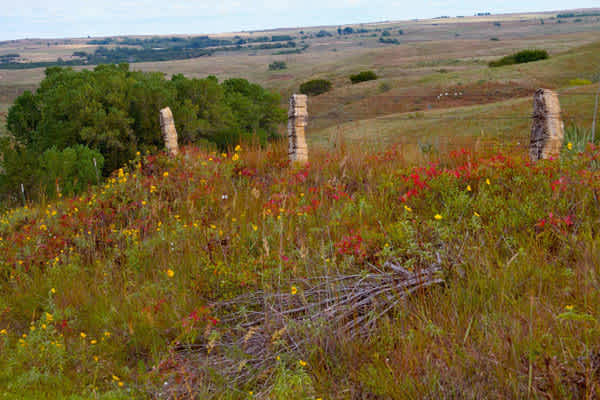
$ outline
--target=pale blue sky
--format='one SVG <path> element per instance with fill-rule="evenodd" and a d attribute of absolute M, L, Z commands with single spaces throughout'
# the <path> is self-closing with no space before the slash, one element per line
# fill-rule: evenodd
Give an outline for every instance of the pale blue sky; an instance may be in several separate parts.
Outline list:
<path fill-rule="evenodd" d="M 0 0 L 0 40 L 27 38 L 49 38 L 99 36 L 130 34 L 193 34 L 226 32 L 300 26 L 329 25 L 434 17 L 442 15 L 472 15 L 476 12 L 506 13 L 513 12 L 545 11 L 600 6 L 598 0 L 574 0 L 569 2 L 553 0 L 531 0 L 527 2 L 512 0 L 465 1 L 425 0 L 410 2 L 394 0 L 265 0 L 259 1 L 225 0 L 200 1 L 186 0 L 92 0 Z"/>

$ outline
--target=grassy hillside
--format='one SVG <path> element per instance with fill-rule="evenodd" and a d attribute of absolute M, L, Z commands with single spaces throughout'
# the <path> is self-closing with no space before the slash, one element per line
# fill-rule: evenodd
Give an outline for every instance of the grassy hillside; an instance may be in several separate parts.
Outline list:
<path fill-rule="evenodd" d="M 221 80 L 233 77 L 242 77 L 281 93 L 284 99 L 298 88 L 301 83 L 314 78 L 325 78 L 333 81 L 334 89 L 330 94 L 313 99 L 311 115 L 316 118 L 310 129 L 319 130 L 353 120 L 412 111 L 425 111 L 429 108 L 446 108 L 465 105 L 465 101 L 457 103 L 433 101 L 440 91 L 461 86 L 466 94 L 466 104 L 486 103 L 529 95 L 538 86 L 560 87 L 573 78 L 596 79 L 599 19 L 591 17 L 582 22 L 550 20 L 554 14 L 524 14 L 499 16 L 458 18 L 437 20 L 403 21 L 352 26 L 356 29 L 368 29 L 369 33 L 317 38 L 314 34 L 323 29 L 335 34 L 336 27 L 299 28 L 269 32 L 269 35 L 282 34 L 295 36 L 299 45 L 309 44 L 308 49 L 301 54 L 275 55 L 271 50 L 222 53 L 196 59 L 132 64 L 132 68 L 148 71 L 161 71 L 169 75 L 180 73 L 190 77 L 216 76 Z M 47 41 L 26 41 L 0 44 L 0 53 L 21 53 L 33 60 L 47 60 L 46 55 L 65 51 L 64 57 L 77 50 L 93 51 L 86 39 L 69 39 L 48 45 Z M 9 99 L 0 101 L 10 103 L 24 89 L 37 85 L 43 77 L 43 68 L 19 71 L 0 70 L 0 96 Z M 490 61 L 527 48 L 547 49 L 552 57 L 548 62 L 492 70 L 486 65 Z M 348 76 L 367 69 L 373 69 L 382 78 L 375 82 L 351 86 Z M 392 37 L 400 41 L 400 45 L 384 45 L 379 42 L 380 35 L 386 28 Z M 499 100 L 491 96 L 472 96 L 473 92 L 494 92 L 499 87 L 504 93 Z M 280 71 L 268 71 L 268 65 L 275 61 L 285 61 L 288 69 Z M 259 37 L 261 32 L 246 33 L 240 37 Z M 398 101 L 385 101 L 384 96 L 399 96 Z M 381 107 L 367 107 L 368 104 L 385 105 Z M 220 38 L 228 35 L 214 35 Z"/>
<path fill-rule="evenodd" d="M 531 164 L 519 153 L 461 150 L 447 154 L 423 153 L 421 163 L 414 168 L 398 146 L 381 153 L 348 146 L 341 139 L 334 152 L 311 151 L 312 164 L 303 168 L 287 165 L 284 144 L 257 151 L 241 148 L 223 155 L 188 147 L 176 160 L 147 155 L 114 174 L 105 184 L 80 197 L 9 210 L 0 217 L 0 386 L 6 397 L 163 398 L 350 398 L 497 398 L 554 397 L 594 398 L 598 393 L 598 355 L 600 350 L 599 241 L 597 229 L 598 151 L 576 142 L 566 147 L 560 160 Z M 414 273 L 434 267 L 440 270 L 428 278 L 438 283 L 410 293 L 398 288 Z"/>

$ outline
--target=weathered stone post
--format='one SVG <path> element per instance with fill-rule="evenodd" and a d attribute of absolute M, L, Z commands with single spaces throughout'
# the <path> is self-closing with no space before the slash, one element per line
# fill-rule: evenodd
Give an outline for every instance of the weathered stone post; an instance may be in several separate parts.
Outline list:
<path fill-rule="evenodd" d="M 305 127 L 307 124 L 308 117 L 307 106 L 307 96 L 295 94 L 291 96 L 289 103 L 288 120 L 288 138 L 289 144 L 288 151 L 290 162 L 299 162 L 304 163 L 308 162 L 308 153 L 305 135 Z"/>
<path fill-rule="evenodd" d="M 177 134 L 172 113 L 171 108 L 167 107 L 160 110 L 160 124 L 162 133 L 165 143 L 166 148 L 168 153 L 173 156 L 177 156 L 179 149 L 178 150 Z"/>
<path fill-rule="evenodd" d="M 557 93 L 547 89 L 538 89 L 534 95 L 534 102 L 533 121 L 531 131 L 529 152 L 531 161 L 558 157 L 563 144 L 564 134 L 564 125 L 561 118 L 561 112 L 560 105 Z"/>

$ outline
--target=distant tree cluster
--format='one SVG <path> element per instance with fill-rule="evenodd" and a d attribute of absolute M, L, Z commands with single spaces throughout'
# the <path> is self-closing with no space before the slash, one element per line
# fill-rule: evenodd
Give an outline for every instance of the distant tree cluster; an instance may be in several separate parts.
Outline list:
<path fill-rule="evenodd" d="M 493 61 L 489 63 L 489 67 L 497 67 L 532 62 L 540 60 L 548 59 L 550 54 L 545 50 L 537 50 L 524 50 L 508 56 L 503 57 L 499 60 Z"/>
<path fill-rule="evenodd" d="M 333 36 L 333 34 L 325 30 L 321 30 L 314 35 L 319 38 L 324 37 L 329 37 Z"/>
<path fill-rule="evenodd" d="M 262 50 L 277 49 L 296 49 L 296 44 L 290 35 L 275 35 L 256 38 L 243 38 L 236 36 L 233 40 L 225 39 L 214 39 L 207 36 L 201 36 L 188 38 L 174 37 L 157 37 L 145 39 L 133 38 L 125 38 L 118 40 L 111 38 L 88 41 L 88 44 L 95 44 L 102 45 L 93 52 L 77 51 L 73 53 L 75 59 L 67 61 L 60 59 L 54 62 L 23 63 L 17 62 L 15 58 L 0 58 L 0 69 L 18 69 L 60 66 L 93 65 L 120 63 L 147 62 L 165 61 L 195 58 L 212 55 L 218 51 Z M 103 46 L 109 44 L 118 46 L 110 48 Z"/>
<path fill-rule="evenodd" d="M 557 14 L 557 18 L 566 18 L 585 17 L 589 17 L 600 16 L 600 12 L 583 12 L 581 13 L 569 13 Z"/>
<path fill-rule="evenodd" d="M 379 42 L 385 44 L 400 44 L 400 42 L 398 39 L 394 38 L 386 38 L 382 36 L 382 37 L 379 38 Z"/>
<path fill-rule="evenodd" d="M 162 73 L 148 73 L 130 70 L 127 64 L 98 66 L 93 71 L 85 70 L 78 72 L 68 68 L 53 67 L 46 70 L 46 76 L 35 93 L 26 92 L 18 98 L 8 112 L 7 125 L 10 136 L 3 139 L 0 148 L 0 195 L 15 192 L 22 183 L 29 190 L 36 188 L 49 193 L 48 185 L 58 179 L 63 184 L 79 170 L 86 171 L 86 178 L 79 176 L 79 182 L 95 182 L 98 176 L 88 173 L 91 169 L 99 169 L 100 174 L 106 175 L 135 157 L 137 151 L 156 151 L 164 146 L 161 138 L 158 111 L 167 105 L 172 109 L 180 142 L 187 143 L 202 140 L 212 142 L 223 148 L 245 139 L 256 138 L 262 142 L 277 136 L 279 124 L 286 120 L 286 112 L 279 106 L 281 97 L 243 79 L 229 79 L 220 84 L 214 76 L 203 79 L 189 79 L 177 74 L 168 81 Z M 96 166 L 90 167 L 90 161 L 95 158 Z"/>

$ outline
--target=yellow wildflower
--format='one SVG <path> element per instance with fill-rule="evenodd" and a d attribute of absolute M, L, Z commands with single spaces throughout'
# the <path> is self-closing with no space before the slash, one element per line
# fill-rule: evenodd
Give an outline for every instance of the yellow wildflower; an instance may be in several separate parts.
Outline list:
<path fill-rule="evenodd" d="M 80 335 L 81 338 L 86 338 L 87 335 L 83 332 L 81 332 Z"/>
<path fill-rule="evenodd" d="M 104 334 L 105 337 L 110 337 L 111 335 L 111 333 L 107 331 L 105 331 Z"/>
<path fill-rule="evenodd" d="M 252 223 L 252 228 L 255 232 L 256 231 L 258 230 L 258 226 L 257 226 L 253 224 Z"/>
<path fill-rule="evenodd" d="M 291 291 L 290 291 L 292 295 L 293 295 L 297 294 L 297 290 L 298 291 L 296 287 L 294 286 L 292 286 L 291 289 Z"/>
<path fill-rule="evenodd" d="M 56 293 L 56 289 L 55 288 L 51 288 L 51 290 L 50 290 L 52 294 L 55 294 Z"/>
<path fill-rule="evenodd" d="M 114 375 L 112 375 L 112 379 L 115 381 L 120 381 L 120 378 L 118 376 Z"/>
<path fill-rule="evenodd" d="M 305 361 L 301 360 L 299 360 L 299 365 L 303 367 L 305 367 L 307 364 Z"/>
<path fill-rule="evenodd" d="M 404 205 L 404 209 L 409 212 L 412 212 L 412 208 L 407 206 L 408 205 Z"/>
<path fill-rule="evenodd" d="M 239 159 L 239 155 L 236 153 L 232 156 L 232 160 L 235 161 L 237 161 Z"/>
<path fill-rule="evenodd" d="M 572 150 L 573 146 L 574 145 L 570 142 L 568 142 L 567 147 L 569 150 Z"/>
<path fill-rule="evenodd" d="M 442 215 L 438 214 L 437 214 L 433 217 L 437 220 L 441 220 L 443 219 Z"/>
<path fill-rule="evenodd" d="M 480 217 L 480 214 L 475 211 L 474 212 L 474 216 L 479 217 Z"/>
<path fill-rule="evenodd" d="M 167 276 L 170 278 L 172 278 L 174 275 L 174 271 L 172 269 L 168 269 L 166 272 Z"/>
<path fill-rule="evenodd" d="M 53 315 L 49 313 L 46 312 L 45 315 L 46 321 L 51 322 L 53 321 Z M 54 290 L 53 288 L 52 290 Z"/>
<path fill-rule="evenodd" d="M 163 174 L 164 177 L 168 177 L 169 174 L 166 170 Z"/>
<path fill-rule="evenodd" d="M 93 345 L 97 344 L 97 340 L 94 339 L 89 342 Z"/>
<path fill-rule="evenodd" d="M 467 186 L 467 191 L 470 191 L 468 192 L 472 191 L 472 189 L 470 185 Z"/>
<path fill-rule="evenodd" d="M 486 181 L 485 181 L 487 185 L 490 185 L 491 183 L 488 177 L 487 179 L 486 177 Z"/>
<path fill-rule="evenodd" d="M 573 311 L 574 307 L 573 305 L 567 305 L 566 307 L 565 305 L 565 309 L 568 313 L 569 312 Z"/>
<path fill-rule="evenodd" d="M 234 150 L 237 152 L 240 152 L 242 149 L 240 145 L 237 145 Z"/>
<path fill-rule="evenodd" d="M 7 331 L 6 329 L 2 329 L 1 331 L 0 329 L 0 335 L 7 335 Z"/>
<path fill-rule="evenodd" d="M 119 383 L 118 381 L 118 386 L 121 387 L 125 384 L 124 383 L 120 381 Z"/>

